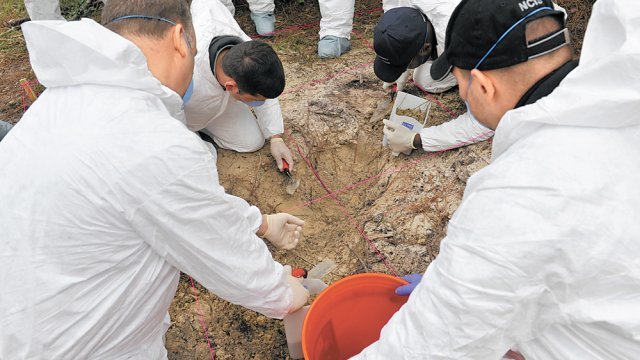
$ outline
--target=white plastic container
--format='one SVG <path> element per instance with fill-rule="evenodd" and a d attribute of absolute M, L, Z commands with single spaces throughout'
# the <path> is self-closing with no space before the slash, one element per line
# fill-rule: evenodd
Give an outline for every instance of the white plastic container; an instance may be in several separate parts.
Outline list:
<path fill-rule="evenodd" d="M 303 355 L 301 339 L 302 337 L 302 326 L 306 315 L 311 305 L 306 305 L 299 310 L 291 314 L 285 316 L 283 320 L 284 322 L 285 332 L 289 354 L 292 359 L 302 359 Z"/>
<path fill-rule="evenodd" d="M 288 349 L 291 359 L 302 359 L 303 355 L 301 339 L 302 335 L 302 328 L 305 317 L 311 305 L 307 305 L 294 313 L 285 316 L 283 320 L 284 321 L 285 333 L 287 341 Z M 321 278 L 331 272 L 336 266 L 335 262 L 329 259 L 325 259 L 308 271 L 307 278 L 302 280 L 302 284 L 309 291 L 310 295 L 317 295 L 329 286 L 323 282 Z"/>
<path fill-rule="evenodd" d="M 414 133 L 417 133 L 424 128 L 425 125 L 428 118 L 431 106 L 431 102 L 425 99 L 404 92 L 398 91 L 396 97 L 389 120 L 392 122 L 403 125 Z M 421 112 L 425 113 L 425 117 L 423 123 L 411 117 L 397 114 L 397 110 L 402 109 L 415 109 L 419 108 Z M 382 143 L 384 147 L 388 146 L 387 140 L 385 135 L 383 135 Z M 412 151 L 412 148 L 402 153 L 406 155 L 410 155 Z M 398 156 L 398 153 L 393 153 L 394 156 Z"/>

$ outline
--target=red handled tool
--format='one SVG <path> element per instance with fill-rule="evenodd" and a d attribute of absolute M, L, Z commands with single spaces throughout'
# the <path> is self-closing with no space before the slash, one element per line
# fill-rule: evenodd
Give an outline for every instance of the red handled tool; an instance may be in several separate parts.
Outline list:
<path fill-rule="evenodd" d="M 293 195 L 296 190 L 299 186 L 300 184 L 300 180 L 296 179 L 295 179 L 290 170 L 290 167 L 286 160 L 283 159 L 283 168 L 281 172 L 287 176 L 286 185 L 285 189 L 288 194 Z"/>

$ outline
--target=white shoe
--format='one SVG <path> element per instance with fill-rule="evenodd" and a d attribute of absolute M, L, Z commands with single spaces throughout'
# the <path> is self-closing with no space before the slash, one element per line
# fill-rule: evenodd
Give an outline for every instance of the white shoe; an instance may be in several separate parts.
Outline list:
<path fill-rule="evenodd" d="M 335 58 L 340 56 L 350 50 L 350 41 L 346 38 L 327 35 L 320 39 L 318 43 L 318 56 L 321 58 Z"/>
<path fill-rule="evenodd" d="M 273 12 L 261 12 L 257 13 L 251 12 L 250 16 L 255 24 L 256 28 L 256 32 L 261 36 L 273 36 L 275 29 L 275 17 Z"/>

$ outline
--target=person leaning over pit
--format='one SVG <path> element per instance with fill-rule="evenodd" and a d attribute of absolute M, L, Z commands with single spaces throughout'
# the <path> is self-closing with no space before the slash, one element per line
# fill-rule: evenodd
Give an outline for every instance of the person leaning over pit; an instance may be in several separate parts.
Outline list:
<path fill-rule="evenodd" d="M 34 73 L 46 89 L 0 144 L 0 205 L 0 359 L 46 358 L 51 359 L 166 359 L 163 337 L 169 325 L 167 315 L 182 271 L 222 298 L 277 319 L 305 305 L 309 294 L 273 257 L 257 233 L 280 246 L 293 246 L 298 240 L 303 222 L 288 214 L 262 215 L 259 210 L 239 198 L 226 194 L 218 182 L 215 154 L 197 135 L 185 127 L 183 109 L 192 75 L 196 45 L 188 4 L 185 0 L 110 0 L 101 14 L 106 28 L 90 19 L 71 22 L 58 21 L 28 22 L 22 25 Z"/>
<path fill-rule="evenodd" d="M 396 82 L 398 90 L 402 90 L 413 68 L 413 80 L 418 88 L 431 93 L 442 93 L 457 85 L 455 77 L 450 73 L 440 79 L 433 79 L 430 73 L 432 63 L 444 50 L 446 28 L 452 13 L 461 0 L 411 0 L 385 6 L 385 12 L 374 29 L 374 49 L 376 56 L 374 63 L 374 71 L 378 78 L 384 81 L 383 87 L 388 88 Z M 467 112 L 451 120 L 436 126 L 427 127 L 416 133 L 399 124 L 385 120 L 383 131 L 387 138 L 388 145 L 394 155 L 413 149 L 421 148 L 425 151 L 442 151 L 486 140 L 493 136 L 493 131 L 479 123 Z M 554 8 L 565 13 L 564 9 L 554 4 Z"/>
<path fill-rule="evenodd" d="M 250 39 L 240 28 L 234 19 L 219 1 L 203 0 L 194 0 L 191 5 L 198 46 L 198 53 L 195 58 L 193 98 L 184 108 L 189 129 L 204 133 L 222 148 L 243 152 L 252 152 L 263 148 L 266 138 L 270 138 L 270 149 L 279 169 L 283 170 L 283 159 L 293 168 L 293 159 L 290 151 L 282 139 L 284 129 L 282 113 L 277 98 L 285 88 L 285 77 L 282 64 L 276 53 L 268 44 Z"/>
<path fill-rule="evenodd" d="M 431 68 L 435 80 L 452 71 L 459 83 L 459 93 L 477 120 L 495 131 L 491 163 L 468 180 L 461 204 L 449 223 L 446 237 L 442 240 L 439 253 L 403 307 L 386 324 L 377 340 L 354 359 L 499 359 L 512 348 L 526 359 L 635 359 L 640 353 L 640 224 L 640 115 L 640 31 L 640 8 L 635 0 L 597 0 L 585 34 L 579 67 L 571 59 L 569 35 L 549 0 L 523 1 L 463 0 L 454 12 L 447 28 L 445 50 Z"/>

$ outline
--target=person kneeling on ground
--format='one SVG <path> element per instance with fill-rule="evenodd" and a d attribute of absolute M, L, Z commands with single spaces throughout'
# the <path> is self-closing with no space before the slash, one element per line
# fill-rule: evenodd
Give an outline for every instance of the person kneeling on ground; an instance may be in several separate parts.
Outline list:
<path fill-rule="evenodd" d="M 640 9 L 635 0 L 598 0 L 586 31 L 579 67 L 565 75 L 573 66 L 566 28 L 549 0 L 530 2 L 481 0 L 463 0 L 452 15 L 447 31 L 445 51 L 431 67 L 435 80 L 452 70 L 459 83 L 459 93 L 473 115 L 486 126 L 496 131 L 492 151 L 492 163 L 469 178 L 460 206 L 448 224 L 447 235 L 441 242 L 440 251 L 403 307 L 386 324 L 377 340 L 354 359 L 499 359 L 511 349 L 519 352 L 525 359 L 634 359 L 640 352 L 640 241 L 640 141 L 640 67 Z"/>
<path fill-rule="evenodd" d="M 0 294 L 0 358 L 147 359 L 166 359 L 163 337 L 169 325 L 167 313 L 183 271 L 221 298 L 278 319 L 306 304 L 308 293 L 272 256 L 259 234 L 282 248 L 296 245 L 303 222 L 288 214 L 264 215 L 241 199 L 227 194 L 218 182 L 215 157 L 204 142 L 184 125 L 183 100 L 192 78 L 196 42 L 186 0 L 109 0 L 102 14 L 106 28 L 92 20 L 27 22 L 22 26 L 34 72 L 46 89 L 0 144 L 0 235 Z"/>
<path fill-rule="evenodd" d="M 194 0 L 191 7 L 198 46 L 198 52 L 195 58 L 194 85 L 191 101 L 185 106 L 188 127 L 192 130 L 204 133 L 222 148 L 243 152 L 252 152 L 263 148 L 266 138 L 270 139 L 270 149 L 279 169 L 283 170 L 283 159 L 293 168 L 293 158 L 282 137 L 284 131 L 283 118 L 277 98 L 285 88 L 285 77 L 282 64 L 276 53 L 268 44 L 250 39 L 240 28 L 234 19 L 219 1 L 201 0 Z"/>
<path fill-rule="evenodd" d="M 386 83 L 382 87 L 387 88 L 397 82 L 398 91 L 403 89 L 412 69 L 414 82 L 420 89 L 432 93 L 441 93 L 457 85 L 455 77 L 450 73 L 440 79 L 433 79 L 430 73 L 432 63 L 444 50 L 446 27 L 453 11 L 460 1 L 456 0 L 437 1 L 411 0 L 411 6 L 389 7 L 374 29 L 374 48 L 376 55 L 374 70 L 377 76 Z M 443 151 L 487 140 L 493 136 L 493 131 L 476 121 L 469 113 L 465 112 L 454 119 L 442 124 L 425 128 L 418 133 L 413 132 L 400 124 L 393 123 L 387 120 L 383 131 L 387 138 L 389 147 L 394 155 L 413 149 L 421 148 L 425 151 Z M 562 8 L 554 4 L 554 8 L 566 14 Z"/>

